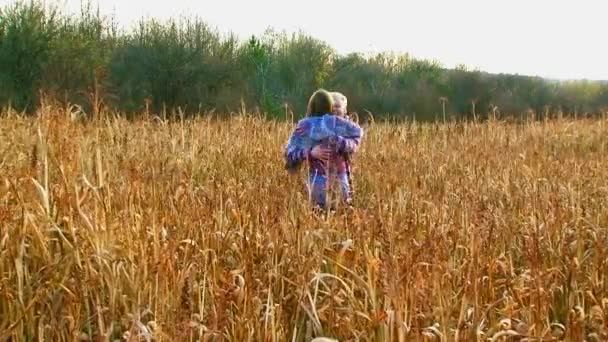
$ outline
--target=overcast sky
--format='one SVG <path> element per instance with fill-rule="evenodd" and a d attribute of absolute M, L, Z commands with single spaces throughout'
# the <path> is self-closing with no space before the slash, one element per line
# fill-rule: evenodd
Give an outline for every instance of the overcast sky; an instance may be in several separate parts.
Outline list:
<path fill-rule="evenodd" d="M 123 26 L 130 27 L 140 16 L 149 16 L 163 19 L 183 15 L 196 15 L 223 32 L 232 31 L 242 38 L 255 34 L 261 34 L 268 27 L 289 32 L 300 30 L 327 42 L 340 53 L 379 51 L 407 52 L 417 57 L 435 59 L 447 67 L 463 64 L 486 71 L 524 74 L 555 78 L 583 78 L 608 80 L 608 25 L 606 21 L 608 1 L 596 0 L 500 0 L 374 0 L 368 1 L 324 0 L 289 1 L 285 0 L 165 0 L 97 0 L 102 13 L 113 14 Z M 57 0 L 56 3 L 74 13 L 80 9 L 80 0 Z M 0 0 L 0 4 L 5 5 L 15 0 Z"/>

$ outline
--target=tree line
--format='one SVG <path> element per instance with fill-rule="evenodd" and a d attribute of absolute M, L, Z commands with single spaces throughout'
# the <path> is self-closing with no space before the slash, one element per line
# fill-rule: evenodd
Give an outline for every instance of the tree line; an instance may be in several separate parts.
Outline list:
<path fill-rule="evenodd" d="M 468 118 L 533 113 L 539 117 L 556 113 L 586 115 L 602 113 L 608 106 L 608 82 L 580 80 L 574 81 L 555 81 L 534 77 L 506 74 L 492 74 L 460 66 L 454 69 L 444 68 L 439 62 L 414 58 L 410 55 L 385 52 L 374 54 L 353 53 L 342 56 L 326 43 L 303 33 L 290 34 L 268 30 L 262 35 L 240 40 L 233 34 L 222 35 L 196 16 L 169 20 L 141 19 L 128 31 L 120 30 L 114 18 L 101 14 L 88 3 L 84 3 L 80 15 L 71 16 L 38 1 L 12 3 L 0 9 L 0 105 L 31 113 L 38 107 L 42 96 L 64 103 L 78 104 L 88 112 L 94 111 L 99 104 L 128 115 L 145 111 L 158 112 L 179 108 L 185 113 L 215 112 L 219 114 L 258 111 L 274 117 L 284 117 L 289 110 L 299 116 L 304 113 L 308 96 L 319 87 L 341 91 L 349 97 L 349 108 L 360 113 L 368 111 L 378 118 L 415 118 L 419 120 L 441 119 L 444 114 Z"/>

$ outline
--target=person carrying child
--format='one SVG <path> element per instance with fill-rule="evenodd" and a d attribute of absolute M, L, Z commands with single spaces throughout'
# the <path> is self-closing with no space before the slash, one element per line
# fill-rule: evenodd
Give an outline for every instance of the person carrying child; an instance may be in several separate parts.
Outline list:
<path fill-rule="evenodd" d="M 344 117 L 345 113 L 341 113 L 342 107 L 334 107 L 334 95 L 323 89 L 318 89 L 311 97 L 308 104 L 307 117 L 298 122 L 287 144 L 285 154 L 287 170 L 291 173 L 297 172 L 305 161 L 308 161 L 309 169 L 307 182 L 310 196 L 314 206 L 324 210 L 335 209 L 328 205 L 328 192 L 334 178 L 340 183 L 342 201 L 350 205 L 352 201 L 350 186 L 348 157 L 356 152 L 363 136 L 363 131 L 360 126 Z M 333 112 L 338 108 L 338 113 Z"/>

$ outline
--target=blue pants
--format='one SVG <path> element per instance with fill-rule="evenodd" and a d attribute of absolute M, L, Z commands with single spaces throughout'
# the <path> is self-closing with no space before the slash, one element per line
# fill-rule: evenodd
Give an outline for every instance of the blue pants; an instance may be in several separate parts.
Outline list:
<path fill-rule="evenodd" d="M 311 199 L 314 205 L 327 210 L 327 194 L 329 185 L 328 183 L 329 177 L 325 175 L 319 175 L 313 172 L 309 175 L 308 184 Z M 345 203 L 350 204 L 351 200 L 351 191 L 348 176 L 346 173 L 339 173 L 334 176 L 336 177 L 340 187 L 341 197 Z"/>

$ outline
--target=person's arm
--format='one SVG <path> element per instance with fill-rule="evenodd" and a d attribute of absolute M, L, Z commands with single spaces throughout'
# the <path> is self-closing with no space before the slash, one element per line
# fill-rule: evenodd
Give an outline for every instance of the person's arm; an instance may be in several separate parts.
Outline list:
<path fill-rule="evenodd" d="M 351 138 L 347 137 L 340 137 L 339 148 L 339 152 L 348 154 L 355 153 L 358 149 L 361 139 L 361 137 L 355 137 Z"/>
<path fill-rule="evenodd" d="M 287 170 L 294 170 L 298 168 L 302 163 L 310 158 L 310 149 L 306 147 L 305 143 L 305 138 L 308 128 L 307 122 L 300 121 L 289 138 L 285 153 L 286 165 Z"/>
<path fill-rule="evenodd" d="M 342 135 L 338 137 L 338 149 L 340 153 L 344 153 L 349 154 L 353 153 L 357 151 L 363 136 L 363 129 L 359 125 L 354 122 L 344 118 L 339 118 L 339 124 L 343 127 L 342 131 Z"/>
<path fill-rule="evenodd" d="M 286 164 L 288 169 L 295 169 L 299 167 L 302 163 L 310 158 L 310 150 L 302 148 L 297 147 L 287 151 L 286 156 Z"/>

